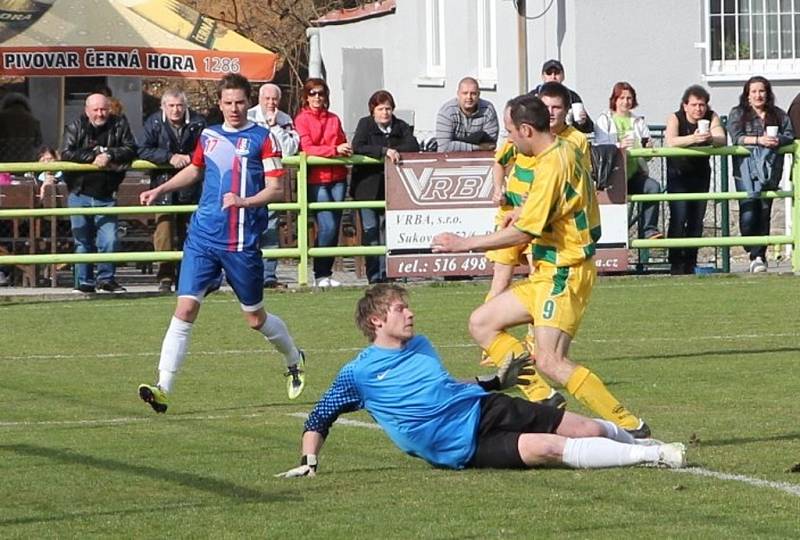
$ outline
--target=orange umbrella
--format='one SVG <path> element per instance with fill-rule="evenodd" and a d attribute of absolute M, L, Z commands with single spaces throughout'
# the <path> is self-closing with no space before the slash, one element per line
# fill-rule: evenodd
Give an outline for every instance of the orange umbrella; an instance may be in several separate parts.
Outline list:
<path fill-rule="evenodd" d="M 0 0 L 0 73 L 11 76 L 106 76 L 177 77 L 196 79 L 218 79 L 229 73 L 239 73 L 252 80 L 261 81 L 271 80 L 275 75 L 277 55 L 176 0 Z"/>

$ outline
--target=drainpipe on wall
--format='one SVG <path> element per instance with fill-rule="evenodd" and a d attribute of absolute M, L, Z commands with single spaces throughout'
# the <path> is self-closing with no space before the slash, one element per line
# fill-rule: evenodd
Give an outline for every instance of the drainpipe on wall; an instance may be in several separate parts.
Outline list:
<path fill-rule="evenodd" d="M 310 78 L 322 78 L 322 63 L 319 32 L 318 28 L 307 28 L 306 35 L 309 41 L 309 55 L 308 72 Z"/>
<path fill-rule="evenodd" d="M 516 0 L 517 14 L 518 60 L 518 70 L 519 94 L 524 94 L 529 91 L 528 80 L 528 48 L 526 11 L 526 0 Z"/>

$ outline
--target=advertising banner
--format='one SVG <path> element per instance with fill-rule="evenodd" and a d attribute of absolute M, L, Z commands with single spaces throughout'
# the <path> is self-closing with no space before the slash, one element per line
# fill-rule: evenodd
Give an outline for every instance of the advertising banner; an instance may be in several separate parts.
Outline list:
<path fill-rule="evenodd" d="M 471 276 L 492 275 L 492 264 L 480 253 L 431 254 L 430 241 L 437 233 L 450 232 L 468 236 L 489 234 L 495 230 L 494 220 L 497 209 L 491 201 L 493 181 L 492 174 L 493 154 L 488 152 L 442 154 L 424 153 L 403 155 L 399 164 L 386 163 L 386 221 L 387 275 L 391 277 Z M 609 194 L 600 193 L 602 234 L 595 259 L 600 272 L 619 272 L 627 270 L 627 242 L 628 234 L 624 176 L 613 181 Z M 519 267 L 517 272 L 527 272 L 527 268 Z"/>
<path fill-rule="evenodd" d="M 195 10 L 175 0 L 51 0 L 44 2 L 0 0 L 0 73 L 10 76 L 106 76 L 179 77 L 197 79 L 218 79 L 229 73 L 238 73 L 256 81 L 271 80 L 274 76 L 277 58 L 275 54 Z"/>

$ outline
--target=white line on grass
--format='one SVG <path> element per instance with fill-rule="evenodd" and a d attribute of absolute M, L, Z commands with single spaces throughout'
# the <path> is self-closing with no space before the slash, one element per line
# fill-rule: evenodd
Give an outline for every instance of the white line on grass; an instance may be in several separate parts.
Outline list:
<path fill-rule="evenodd" d="M 574 341 L 584 343 L 616 343 L 665 342 L 732 341 L 759 339 L 796 337 L 797 333 L 790 332 L 786 333 L 758 333 L 727 335 L 684 336 L 666 336 L 662 337 L 652 336 L 638 338 L 624 337 L 610 339 L 604 338 L 584 338 Z M 45 355 L 0 355 L 0 361 L 25 360 L 58 360 L 81 359 L 108 359 L 138 357 L 157 357 L 158 352 L 132 352 L 128 353 L 63 354 Z M 189 352 L 188 356 L 224 356 L 254 354 L 279 354 L 269 348 L 243 349 L 200 351 Z M 303 348 L 308 353 L 348 353 L 360 351 L 363 347 L 345 347 L 325 349 L 315 349 Z M 441 349 L 477 348 L 475 343 L 455 343 L 436 346 Z"/>
<path fill-rule="evenodd" d="M 673 469 L 672 472 L 688 474 L 728 481 L 736 481 L 760 488 L 768 488 L 784 492 L 791 495 L 800 497 L 800 485 L 786 482 L 778 482 L 760 479 L 738 474 L 724 473 L 698 467 L 693 467 L 684 469 Z M 48 421 L 34 421 L 0 422 L 0 427 L 64 426 L 77 425 L 119 425 L 152 421 L 152 417 L 122 417 L 118 418 Z M 258 413 L 227 415 L 209 415 L 170 417 L 170 421 L 189 421 L 222 420 L 234 418 L 254 418 L 268 415 L 272 412 L 256 412 Z M 377 423 L 338 418 L 335 424 L 367 429 L 382 430 Z M 287 416 L 303 419 L 308 417 L 308 413 L 296 412 L 287 414 Z"/>
<path fill-rule="evenodd" d="M 375 429 L 380 430 L 382 429 L 378 424 L 370 422 L 365 422 L 343 418 L 339 417 L 336 421 L 336 424 L 346 425 L 356 427 L 361 427 L 369 429 Z M 295 417 L 303 419 L 307 419 L 308 414 L 299 412 L 297 413 L 291 413 L 287 416 Z"/>
<path fill-rule="evenodd" d="M 697 476 L 709 477 L 729 481 L 736 481 L 760 488 L 768 488 L 782 491 L 794 496 L 800 496 L 800 485 L 786 482 L 777 482 L 760 479 L 738 474 L 724 473 L 698 467 L 692 467 L 684 469 L 673 469 L 672 472 L 689 474 Z"/>

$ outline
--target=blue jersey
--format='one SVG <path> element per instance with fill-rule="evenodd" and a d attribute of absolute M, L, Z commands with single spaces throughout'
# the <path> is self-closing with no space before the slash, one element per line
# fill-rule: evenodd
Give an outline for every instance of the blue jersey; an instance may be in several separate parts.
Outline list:
<path fill-rule="evenodd" d="M 363 350 L 357 357 L 342 368 L 332 384 L 311 412 L 305 425 L 305 430 L 318 432 L 326 436 L 330 427 L 341 413 L 366 409 L 400 449 L 413 456 L 422 458 L 434 466 L 457 469 L 464 468 L 473 456 L 476 448 L 482 398 L 488 394 L 480 386 L 457 381 L 445 370 L 437 353 L 428 339 L 423 336 L 416 336 L 407 342 L 402 349 L 386 349 L 372 345 Z"/>
<path fill-rule="evenodd" d="M 267 226 L 267 212 L 265 208 L 229 208 L 222 210 L 223 196 L 230 191 L 243 198 L 254 195 L 265 188 L 265 181 L 279 177 L 283 174 L 278 143 L 266 128 L 249 123 L 244 128 L 237 130 L 219 125 L 208 127 L 202 132 L 192 158 L 192 164 L 205 169 L 202 193 L 198 208 L 193 217 L 189 231 L 191 235 L 203 245 L 228 251 L 242 251 L 248 249 L 258 249 L 260 236 Z"/>

